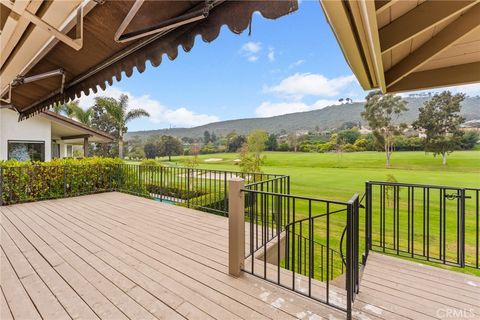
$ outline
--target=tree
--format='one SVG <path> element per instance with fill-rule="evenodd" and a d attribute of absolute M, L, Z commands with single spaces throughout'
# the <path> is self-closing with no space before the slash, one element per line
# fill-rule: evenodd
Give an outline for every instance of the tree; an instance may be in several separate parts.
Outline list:
<path fill-rule="evenodd" d="M 84 124 L 89 125 L 91 124 L 91 117 L 93 112 L 93 108 L 91 107 L 85 110 L 76 104 L 73 104 L 71 107 L 72 113 L 72 117 L 78 121 Z"/>
<path fill-rule="evenodd" d="M 465 120 L 459 113 L 461 109 L 460 103 L 465 99 L 465 94 L 461 93 L 453 95 L 450 91 L 443 91 L 442 93 L 433 95 L 431 99 L 425 102 L 424 106 L 419 108 L 419 118 L 412 124 L 415 129 L 424 131 L 426 136 L 425 143 L 425 150 L 435 153 L 434 155 L 440 154 L 442 157 L 442 164 L 446 166 L 447 160 L 447 154 L 452 152 L 458 145 L 464 132 L 460 131 L 460 126 Z"/>
<path fill-rule="evenodd" d="M 269 151 L 276 151 L 278 148 L 277 136 L 274 134 L 270 134 L 266 142 L 266 150 Z"/>
<path fill-rule="evenodd" d="M 359 134 L 358 130 L 348 129 L 350 130 L 343 130 L 338 132 L 337 135 L 337 143 L 340 144 L 346 144 L 346 143 L 350 144 L 354 144 L 356 140 L 360 137 L 360 132 Z"/>
<path fill-rule="evenodd" d="M 78 106 L 77 102 L 76 101 L 72 101 L 64 104 L 56 103 L 55 103 L 52 108 L 52 110 L 53 112 L 58 114 L 68 116 L 66 117 L 72 118 L 73 116 L 73 106 Z"/>
<path fill-rule="evenodd" d="M 248 151 L 253 153 L 255 157 L 255 158 L 259 158 L 261 154 L 265 149 L 266 145 L 266 142 L 268 138 L 268 135 L 266 131 L 257 129 L 258 130 L 254 130 L 248 135 L 247 139 Z"/>
<path fill-rule="evenodd" d="M 358 123 L 356 122 L 350 121 L 349 121 L 342 123 L 342 125 L 337 129 L 343 130 L 352 129 L 356 127 L 357 127 Z"/>
<path fill-rule="evenodd" d="M 127 156 L 131 159 L 141 159 L 145 158 L 144 147 L 143 142 L 140 136 L 136 135 L 127 141 L 126 140 L 126 144 Z"/>
<path fill-rule="evenodd" d="M 65 104 L 55 103 L 52 108 L 52 111 L 58 114 L 63 115 L 87 125 L 90 125 L 91 116 L 93 112 L 93 108 L 91 107 L 85 110 L 79 106 L 77 101 L 72 101 Z"/>
<path fill-rule="evenodd" d="M 158 152 L 156 143 L 149 142 L 144 145 L 144 149 L 145 157 L 148 159 L 155 159 L 156 156 Z"/>
<path fill-rule="evenodd" d="M 293 149 L 294 152 L 297 152 L 297 150 L 299 143 L 300 143 L 299 138 L 296 132 L 292 132 L 294 133 L 289 134 L 287 138 L 288 143 L 291 149 Z"/>
<path fill-rule="evenodd" d="M 127 126 L 126 126 L 129 121 L 142 117 L 150 117 L 149 113 L 143 109 L 139 108 L 132 109 L 127 112 L 128 106 L 128 95 L 122 94 L 118 100 L 112 97 L 99 97 L 95 98 L 96 105 L 104 109 L 107 113 L 115 127 L 117 131 L 118 147 L 118 157 L 123 158 L 124 135 L 128 130 Z"/>
<path fill-rule="evenodd" d="M 211 137 L 209 131 L 205 130 L 204 133 L 204 138 L 203 140 L 204 144 L 209 144 L 207 143 L 211 142 Z"/>
<path fill-rule="evenodd" d="M 237 135 L 234 131 L 233 134 L 231 132 L 228 136 L 227 134 L 227 152 L 236 152 L 241 148 L 244 143 L 246 143 L 246 139 L 245 136 L 241 135 Z"/>
<path fill-rule="evenodd" d="M 170 136 L 162 136 L 158 142 L 157 147 L 159 157 L 160 156 L 168 156 L 169 161 L 171 161 L 171 156 L 180 155 L 183 153 L 183 146 L 180 140 L 174 137 Z"/>
<path fill-rule="evenodd" d="M 190 157 L 188 159 L 187 163 L 188 167 L 194 168 L 198 166 L 199 162 L 198 156 L 200 152 L 200 147 L 199 145 L 195 143 L 196 144 L 191 144 L 189 148 L 189 153 Z"/>
<path fill-rule="evenodd" d="M 239 150 L 239 157 L 240 161 L 239 165 L 242 172 L 252 173 L 261 172 L 261 166 L 263 163 L 264 158 L 257 158 L 253 156 L 251 152 L 249 152 L 248 144 L 246 143 L 245 142 Z M 254 179 L 255 181 L 255 176 Z"/>
<path fill-rule="evenodd" d="M 92 108 L 91 117 L 91 121 L 90 125 L 91 127 L 105 132 L 115 137 L 118 137 L 118 132 L 116 126 L 111 117 L 107 114 L 106 110 L 101 107 L 95 104 Z M 94 143 L 90 153 L 97 156 L 109 157 L 113 157 L 118 154 L 118 145 L 115 143 L 106 143 L 98 144 Z"/>
<path fill-rule="evenodd" d="M 210 138 L 210 142 L 215 143 L 217 142 L 217 138 L 216 134 L 212 131 Z"/>
<path fill-rule="evenodd" d="M 480 135 L 478 132 L 472 131 L 468 131 L 463 134 L 463 135 L 460 141 L 460 148 L 463 150 L 470 150 L 474 148 L 477 143 L 480 139 Z"/>
<path fill-rule="evenodd" d="M 240 161 L 239 165 L 242 172 L 261 172 L 261 166 L 264 161 L 264 157 L 261 156 L 261 153 L 265 150 L 266 142 L 268 138 L 267 132 L 258 129 L 252 131 L 247 138 L 247 142 L 243 144 L 239 151 L 241 151 L 239 155 Z"/>
<path fill-rule="evenodd" d="M 374 135 L 380 145 L 381 143 L 386 155 L 386 163 L 387 167 L 390 166 L 390 161 L 394 146 L 394 139 L 396 135 L 400 134 L 402 128 L 406 127 L 406 125 L 398 122 L 398 120 L 402 113 L 408 110 L 406 106 L 407 102 L 403 100 L 400 96 L 396 96 L 392 94 L 383 95 L 380 91 L 371 91 L 366 98 L 365 110 L 360 114 L 368 123 L 374 134 Z"/>

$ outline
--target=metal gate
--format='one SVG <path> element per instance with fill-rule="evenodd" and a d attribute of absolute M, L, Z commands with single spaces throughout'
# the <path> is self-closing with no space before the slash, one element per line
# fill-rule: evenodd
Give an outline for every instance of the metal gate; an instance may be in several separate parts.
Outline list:
<path fill-rule="evenodd" d="M 444 186 L 381 182 L 366 182 L 366 217 L 365 222 L 366 256 L 372 250 L 426 260 L 461 267 L 470 267 L 479 268 L 479 189 Z"/>

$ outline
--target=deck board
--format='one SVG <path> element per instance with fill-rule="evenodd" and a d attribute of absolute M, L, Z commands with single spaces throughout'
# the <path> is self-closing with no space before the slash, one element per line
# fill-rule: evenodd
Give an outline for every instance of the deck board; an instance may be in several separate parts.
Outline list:
<path fill-rule="evenodd" d="M 446 318 L 445 313 L 449 310 L 451 319 L 480 319 L 480 278 L 474 276 L 442 269 L 415 262 L 370 252 L 361 282 L 361 289 L 354 306 L 359 310 L 379 315 L 393 311 L 398 319 L 437 319 Z M 363 307 L 359 307 L 359 303 L 364 303 Z"/>
<path fill-rule="evenodd" d="M 301 316 L 322 319 L 343 319 L 343 313 L 248 275 L 237 278 L 228 276 L 227 255 L 227 219 L 217 216 L 119 193 L 106 193 L 74 198 L 45 201 L 0 207 L 2 225 L 8 231 L 7 235 L 14 234 L 20 250 L 28 261 L 45 260 L 43 265 L 38 261 L 32 266 L 43 269 L 33 271 L 47 279 L 44 264 L 50 265 L 49 285 L 56 287 L 55 282 L 61 280 L 70 285 L 79 305 L 85 307 L 98 317 L 104 319 L 186 318 L 191 319 L 293 319 Z M 77 316 L 81 312 L 64 307 L 71 318 L 90 318 Z M 31 299 L 32 307 L 44 303 L 40 298 Z M 10 272 L 7 277 L 17 285 L 18 277 Z M 14 315 L 14 319 L 26 319 L 22 314 Z M 37 256 L 25 253 L 35 251 Z M 7 307 L 12 308 L 7 298 Z"/>
<path fill-rule="evenodd" d="M 345 313 L 332 308 L 247 274 L 235 279 L 228 275 L 228 220 L 223 217 L 114 192 L 65 199 L 51 200 L 0 207 L 1 243 L 0 257 L 1 261 L 0 303 L 2 319 L 95 319 L 296 319 L 345 319 Z M 480 280 L 476 277 L 430 267 L 372 253 L 362 278 L 361 289 L 354 306 L 354 318 L 363 320 L 386 319 L 436 319 L 437 310 L 447 307 L 471 310 L 480 318 Z"/>

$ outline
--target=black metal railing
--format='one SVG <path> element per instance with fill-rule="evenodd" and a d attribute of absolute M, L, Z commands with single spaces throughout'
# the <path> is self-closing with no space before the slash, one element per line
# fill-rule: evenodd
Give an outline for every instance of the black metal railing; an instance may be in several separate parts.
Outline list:
<path fill-rule="evenodd" d="M 369 250 L 373 250 L 460 267 L 468 267 L 479 268 L 479 209 L 480 189 L 432 185 L 380 182 L 366 182 L 366 217 L 365 221 L 366 255 Z"/>
<path fill-rule="evenodd" d="M 24 202 L 76 196 L 109 191 L 118 191 L 158 199 L 156 200 L 173 202 L 187 207 L 222 215 L 228 215 L 228 181 L 233 178 L 242 178 L 248 183 L 256 183 L 260 181 L 276 181 L 272 191 L 283 191 L 288 189 L 290 184 L 290 178 L 285 175 L 228 171 L 181 167 L 147 166 L 128 164 L 101 163 L 97 164 L 51 166 L 47 165 L 31 165 L 23 167 L 15 166 L 0 166 L 0 205 L 5 205 Z"/>
<path fill-rule="evenodd" d="M 244 271 L 318 301 L 345 311 L 351 317 L 351 306 L 358 291 L 359 279 L 358 228 L 359 224 L 358 215 L 359 207 L 357 194 L 347 202 L 296 196 L 282 191 L 282 187 L 275 187 L 279 179 L 265 181 L 246 185 L 243 190 L 245 197 L 245 218 L 246 222 L 245 237 L 246 249 Z M 346 235 L 342 243 L 342 234 Z"/>
<path fill-rule="evenodd" d="M 127 188 L 123 188 L 123 184 L 119 183 L 119 191 L 138 193 L 142 195 L 146 194 L 160 201 L 166 201 L 173 202 L 191 208 L 226 216 L 228 215 L 228 183 L 231 179 L 240 178 L 244 179 L 248 183 L 256 183 L 262 181 L 278 181 L 274 187 L 284 189 L 289 188 L 290 179 L 289 176 L 284 175 L 261 173 L 250 173 L 231 171 L 181 167 L 146 166 L 130 165 L 123 165 L 123 170 L 130 174 L 125 175 L 132 180 L 127 182 Z"/>

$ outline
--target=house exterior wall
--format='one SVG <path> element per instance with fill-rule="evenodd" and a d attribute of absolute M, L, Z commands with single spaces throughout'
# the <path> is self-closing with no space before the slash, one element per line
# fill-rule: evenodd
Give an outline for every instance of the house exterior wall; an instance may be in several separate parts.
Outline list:
<path fill-rule="evenodd" d="M 51 160 L 51 121 L 41 117 L 33 117 L 23 121 L 19 122 L 17 113 L 11 110 L 5 109 L 0 109 L 0 160 L 8 160 L 8 140 L 15 140 L 40 141 L 45 142 L 45 161 Z"/>

